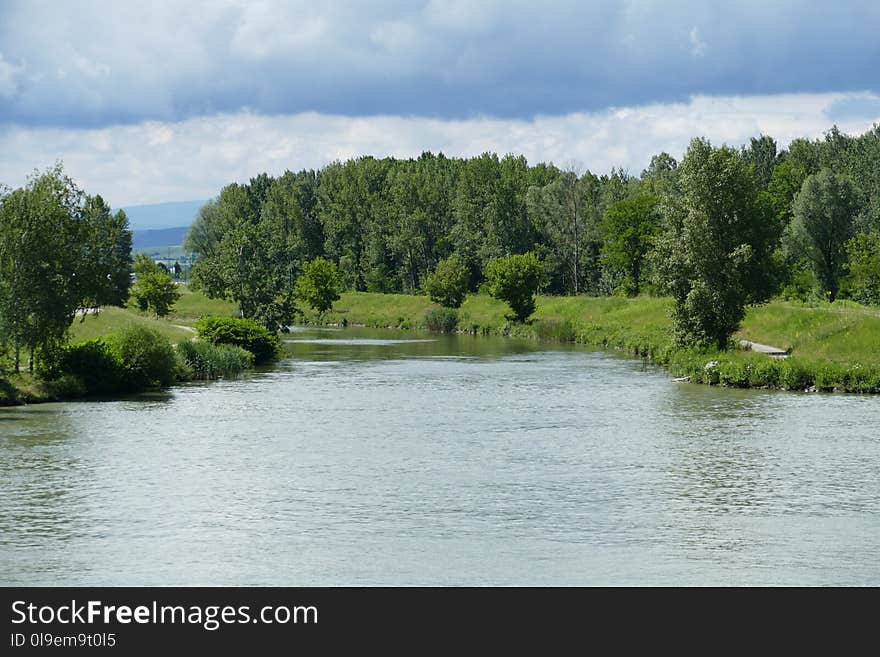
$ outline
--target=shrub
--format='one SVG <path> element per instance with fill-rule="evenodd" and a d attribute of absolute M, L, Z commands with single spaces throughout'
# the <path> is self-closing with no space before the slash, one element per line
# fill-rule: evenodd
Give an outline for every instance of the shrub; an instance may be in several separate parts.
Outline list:
<path fill-rule="evenodd" d="M 189 369 L 189 378 L 205 380 L 234 376 L 251 367 L 254 361 L 254 357 L 252 353 L 238 346 L 223 344 L 214 344 L 202 341 L 196 342 L 181 342 L 177 347 L 177 352 Z"/>
<path fill-rule="evenodd" d="M 75 345 L 68 346 L 63 352 L 59 363 L 62 373 L 78 377 L 84 385 L 88 393 L 97 395 L 114 393 L 124 387 L 125 371 L 118 353 L 108 343 L 101 339 L 95 339 Z"/>
<path fill-rule="evenodd" d="M 440 307 L 435 307 L 430 309 L 426 312 L 425 319 L 426 325 L 429 331 L 448 333 L 456 331 L 458 320 L 457 312 L 453 309 Z"/>
<path fill-rule="evenodd" d="M 109 338 L 109 342 L 121 362 L 123 374 L 123 389 L 137 391 L 153 387 L 171 385 L 177 377 L 178 363 L 176 354 L 169 340 L 159 332 L 143 327 L 132 326 Z"/>
<path fill-rule="evenodd" d="M 74 399 L 91 394 L 81 377 L 69 374 L 65 374 L 55 380 L 43 383 L 43 387 L 46 394 L 53 399 L 62 400 Z"/>
<path fill-rule="evenodd" d="M 813 378 L 808 369 L 797 360 L 789 358 L 785 360 L 783 365 L 780 370 L 779 384 L 787 390 L 805 390 L 813 385 Z"/>
<path fill-rule="evenodd" d="M 309 305 L 315 311 L 322 313 L 330 309 L 333 303 L 340 298 L 340 292 L 342 288 L 342 282 L 335 263 L 322 257 L 318 257 L 313 260 L 305 263 L 303 267 L 303 272 L 295 282 L 295 293 L 298 298 Z"/>
<path fill-rule="evenodd" d="M 464 300 L 468 291 L 469 273 L 467 267 L 457 258 L 453 256 L 439 262 L 434 271 L 427 276 L 424 286 L 430 299 L 446 308 L 459 308 Z"/>
<path fill-rule="evenodd" d="M 495 259 L 489 262 L 486 267 L 486 273 L 489 291 L 492 296 L 508 303 L 514 313 L 514 317 L 517 321 L 525 322 L 535 309 L 535 295 L 538 290 L 543 274 L 543 267 L 534 252 Z"/>
<path fill-rule="evenodd" d="M 254 320 L 226 317 L 205 317 L 197 322 L 196 329 L 200 338 L 213 344 L 228 344 L 238 346 L 252 353 L 257 364 L 269 361 L 276 356 L 279 346 L 279 337 Z"/>

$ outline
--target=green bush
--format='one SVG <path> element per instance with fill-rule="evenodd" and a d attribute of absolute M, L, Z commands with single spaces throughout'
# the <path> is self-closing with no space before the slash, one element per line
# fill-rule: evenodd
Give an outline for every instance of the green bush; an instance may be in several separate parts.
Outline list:
<path fill-rule="evenodd" d="M 138 391 L 153 387 L 163 387 L 173 384 L 179 371 L 179 364 L 175 351 L 168 339 L 159 332 L 144 327 L 132 326 L 109 338 L 108 342 L 120 360 L 123 372 L 123 389 L 130 391 Z"/>
<path fill-rule="evenodd" d="M 50 397 L 57 400 L 68 400 L 83 397 L 90 393 L 82 378 L 69 374 L 65 374 L 55 380 L 43 383 L 46 394 Z"/>
<path fill-rule="evenodd" d="M 201 339 L 215 344 L 228 344 L 238 346 L 254 354 L 254 362 L 258 364 L 272 360 L 277 354 L 279 346 L 279 337 L 254 320 L 226 317 L 205 317 L 197 322 L 196 329 Z"/>
<path fill-rule="evenodd" d="M 54 389 L 70 389 L 70 394 L 59 393 L 52 396 L 67 398 L 87 394 L 96 395 L 112 394 L 124 388 L 125 373 L 118 355 L 107 341 L 99 338 L 73 345 L 48 345 L 38 351 L 36 362 L 36 373 Z M 79 395 L 75 394 L 76 386 L 69 382 L 61 381 L 66 377 L 74 377 L 85 390 Z"/>
<path fill-rule="evenodd" d="M 318 257 L 304 264 L 302 273 L 296 281 L 295 286 L 295 291 L 297 298 L 306 303 L 315 311 L 322 313 L 330 309 L 335 301 L 339 299 L 342 288 L 342 282 L 336 264 L 332 261 L 322 257 Z"/>
<path fill-rule="evenodd" d="M 728 387 L 745 388 L 749 387 L 749 381 L 751 370 L 751 364 L 733 360 L 735 361 L 723 361 L 718 365 L 719 384 Z"/>
<path fill-rule="evenodd" d="M 427 276 L 424 284 L 425 290 L 431 300 L 447 308 L 459 308 L 464 300 L 468 291 L 469 275 L 467 267 L 457 258 L 453 256 L 439 262 L 434 271 Z"/>
<path fill-rule="evenodd" d="M 795 359 L 788 358 L 784 361 L 784 365 L 781 367 L 779 381 L 781 387 L 790 390 L 805 390 L 809 388 L 813 385 L 813 377 L 808 368 Z"/>
<path fill-rule="evenodd" d="M 15 387 L 9 381 L 4 378 L 0 378 L 0 406 L 11 405 L 18 402 L 18 393 Z"/>
<path fill-rule="evenodd" d="M 539 288 L 543 275 L 543 266 L 534 253 L 514 255 L 493 260 L 488 263 L 485 271 L 489 293 L 494 297 L 508 303 L 514 314 L 513 318 L 520 322 L 525 322 L 535 310 L 536 306 L 535 296 Z"/>
<path fill-rule="evenodd" d="M 252 353 L 240 347 L 224 344 L 215 345 L 209 342 L 199 341 L 197 342 L 182 342 L 177 347 L 177 352 L 189 369 L 189 377 L 194 379 L 207 380 L 234 376 L 251 367 L 254 361 L 254 357 Z"/>
<path fill-rule="evenodd" d="M 439 307 L 429 308 L 425 315 L 425 322 L 429 331 L 447 333 L 451 333 L 456 330 L 458 322 L 458 316 L 456 311 L 450 308 Z"/>

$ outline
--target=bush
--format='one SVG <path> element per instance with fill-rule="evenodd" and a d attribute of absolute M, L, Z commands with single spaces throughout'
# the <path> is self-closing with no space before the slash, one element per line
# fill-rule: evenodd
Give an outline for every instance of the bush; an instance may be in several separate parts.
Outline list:
<path fill-rule="evenodd" d="M 486 273 L 489 291 L 492 296 L 508 303 L 514 313 L 514 317 L 517 321 L 525 322 L 535 309 L 535 295 L 538 290 L 543 274 L 543 267 L 533 252 L 496 259 L 489 262 L 486 267 Z"/>
<path fill-rule="evenodd" d="M 467 267 L 454 256 L 439 262 L 433 272 L 427 276 L 424 286 L 430 299 L 446 308 L 459 308 L 464 300 L 468 291 L 469 273 Z"/>
<path fill-rule="evenodd" d="M 296 297 L 308 304 L 315 311 L 322 313 L 330 309 L 335 301 L 339 299 L 342 286 L 342 282 L 335 263 L 322 257 L 318 257 L 313 260 L 305 263 L 303 267 L 303 272 L 296 281 L 295 286 Z"/>
<path fill-rule="evenodd" d="M 61 370 L 64 374 L 78 377 L 84 385 L 88 394 L 100 395 L 114 393 L 125 387 L 125 372 L 121 359 L 116 351 L 108 343 L 99 338 L 64 348 L 59 364 Z"/>
<path fill-rule="evenodd" d="M 189 378 L 204 380 L 235 376 L 253 365 L 254 357 L 252 353 L 238 346 L 223 344 L 215 345 L 209 342 L 182 342 L 177 347 L 177 352 L 189 369 Z"/>
<path fill-rule="evenodd" d="M 143 327 L 132 326 L 109 338 L 109 343 L 120 360 L 123 374 L 123 388 L 130 391 L 138 391 L 153 387 L 162 387 L 170 385 L 176 380 L 179 369 L 177 356 L 169 340 L 159 332 Z"/>
<path fill-rule="evenodd" d="M 809 370 L 797 360 L 789 358 L 785 360 L 780 372 L 779 382 L 782 387 L 789 390 L 805 390 L 809 388 L 813 385 L 813 378 Z"/>
<path fill-rule="evenodd" d="M 425 318 L 426 325 L 429 331 L 447 333 L 451 333 L 456 330 L 458 322 L 457 312 L 453 309 L 440 307 L 430 308 L 426 313 Z"/>
<path fill-rule="evenodd" d="M 225 317 L 204 317 L 196 323 L 196 330 L 200 338 L 213 344 L 229 344 L 243 348 L 253 354 L 255 364 L 263 363 L 273 359 L 277 354 L 279 346 L 279 337 L 254 320 Z"/>

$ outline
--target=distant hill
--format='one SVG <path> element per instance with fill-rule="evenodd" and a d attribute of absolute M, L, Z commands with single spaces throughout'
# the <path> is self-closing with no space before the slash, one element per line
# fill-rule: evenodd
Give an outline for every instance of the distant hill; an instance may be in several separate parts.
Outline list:
<path fill-rule="evenodd" d="M 201 206 L 205 204 L 206 200 L 197 200 L 193 201 L 173 202 L 122 207 L 128 217 L 132 231 L 150 231 L 160 229 L 179 229 L 183 227 L 187 228 L 193 223 Z M 181 242 L 172 242 L 169 244 L 176 244 Z"/>
<path fill-rule="evenodd" d="M 181 245 L 188 230 L 188 226 L 180 226 L 178 227 L 166 228 L 150 230 L 133 230 L 133 249 L 138 250 L 153 247 L 164 247 Z"/>

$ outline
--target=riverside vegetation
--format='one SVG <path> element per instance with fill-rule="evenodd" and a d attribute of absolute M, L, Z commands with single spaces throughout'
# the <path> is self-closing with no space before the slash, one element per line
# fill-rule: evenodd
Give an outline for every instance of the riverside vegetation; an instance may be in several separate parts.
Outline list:
<path fill-rule="evenodd" d="M 607 175 L 559 169 L 552 164 L 529 165 L 523 156 L 486 154 L 466 160 L 428 153 L 411 160 L 363 158 L 273 178 L 265 174 L 228 186 L 202 208 L 185 241 L 196 257 L 191 284 L 208 298 L 236 307 L 242 330 L 201 322 L 199 344 L 174 348 L 176 373 L 137 374 L 120 345 L 131 345 L 130 356 L 165 361 L 167 338 L 188 342 L 193 324 L 162 324 L 161 339 L 136 328 L 83 345 L 68 345 L 77 315 L 100 305 L 110 321 L 127 299 L 156 323 L 173 316 L 181 288 L 147 259 L 134 262 L 137 282 L 130 291 L 131 238 L 123 212 L 113 215 L 101 199 L 83 194 L 59 167 L 33 176 L 25 188 L 0 193 L 0 340 L 5 352 L 0 396 L 22 389 L 21 354 L 26 353 L 28 374 L 70 390 L 90 390 L 85 371 L 70 369 L 88 359 L 119 365 L 124 389 L 231 373 L 263 359 L 241 341 L 258 327 L 277 342 L 277 331 L 298 320 L 501 333 L 625 348 L 698 382 L 739 386 L 879 392 L 876 304 L 880 303 L 880 126 L 851 137 L 833 128 L 820 140 L 795 139 L 784 151 L 766 134 L 737 149 L 694 138 L 681 162 L 661 152 L 638 177 L 617 168 Z M 790 348 L 791 358 L 774 360 L 737 349 L 739 338 L 751 338 Z"/>

